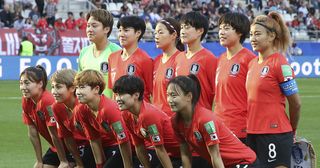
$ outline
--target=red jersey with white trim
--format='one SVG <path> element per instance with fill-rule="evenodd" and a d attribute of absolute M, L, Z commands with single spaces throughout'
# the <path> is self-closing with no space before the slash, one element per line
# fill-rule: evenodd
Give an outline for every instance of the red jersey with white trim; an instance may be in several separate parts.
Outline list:
<path fill-rule="evenodd" d="M 247 77 L 246 86 L 247 91 L 248 95 L 248 125 L 247 132 L 251 134 L 268 134 L 283 133 L 292 131 L 291 125 L 285 110 L 285 96 L 282 92 L 280 88 L 279 84 L 294 78 L 295 76 L 293 71 L 289 64 L 284 56 L 278 53 L 276 53 L 267 57 L 262 63 L 258 64 L 258 58 L 253 59 L 249 64 L 249 68 Z"/>
<path fill-rule="evenodd" d="M 218 119 L 213 112 L 199 105 L 196 105 L 191 124 L 189 127 L 185 126 L 184 122 L 176 118 L 176 115 L 173 116 L 171 121 L 176 135 L 179 142 L 181 143 L 185 142 L 193 149 L 210 163 L 211 163 L 211 158 L 207 149 L 207 145 L 208 146 L 219 144 L 220 153 L 224 164 L 227 167 L 234 166 L 237 164 L 249 164 L 253 163 L 256 159 L 256 155 L 250 148 L 245 145 L 224 125 L 222 121 Z"/>
<path fill-rule="evenodd" d="M 144 101 L 143 101 L 141 105 L 140 112 L 137 120 L 132 113 L 128 111 L 123 111 L 122 114 L 124 120 L 132 136 L 132 142 L 134 146 L 145 143 L 146 147 L 154 146 L 159 145 L 163 145 L 170 156 L 180 157 L 180 150 L 179 145 L 173 132 L 169 116 L 155 106 Z"/>
<path fill-rule="evenodd" d="M 153 83 L 153 104 L 158 107 L 170 116 L 174 114 L 171 110 L 171 109 L 167 102 L 167 96 L 166 91 L 167 85 L 171 79 L 175 77 L 175 67 L 176 63 L 175 60 L 176 56 L 183 53 L 179 51 L 176 51 L 166 62 L 162 62 L 163 55 L 162 54 L 157 57 L 154 61 Z"/>
<path fill-rule="evenodd" d="M 203 48 L 192 56 L 191 58 L 187 58 L 185 54 L 182 54 L 176 57 L 176 76 L 181 75 L 187 75 L 192 74 L 196 75 L 200 83 L 201 87 L 201 93 L 199 101 L 200 104 L 207 108 L 211 110 L 215 93 L 215 79 L 217 64 L 217 58 L 208 50 L 204 48 Z"/>
<path fill-rule="evenodd" d="M 74 121 L 74 117 L 73 108 L 71 109 L 68 108 L 65 104 L 61 103 L 55 102 L 52 106 L 53 113 L 57 123 L 57 129 L 58 135 L 60 138 L 64 138 L 73 137 L 75 141 L 78 146 L 85 145 L 89 145 L 89 143 L 83 132 L 81 132 L 77 129 L 75 128 Z M 75 100 L 74 107 L 75 107 L 80 104 L 78 101 L 77 97 Z"/>
<path fill-rule="evenodd" d="M 109 72 L 111 72 L 111 75 L 108 75 L 108 86 L 111 90 L 112 89 L 115 82 L 119 78 L 124 75 L 133 75 L 139 77 L 144 83 L 144 100 L 148 102 L 150 102 L 150 96 L 152 92 L 153 67 L 153 63 L 151 57 L 143 50 L 139 48 L 130 56 L 130 57 L 125 60 L 123 60 L 121 56 L 123 51 L 124 50 L 120 50 L 115 52 L 111 54 L 110 55 L 108 59 L 109 65 Z"/>
<path fill-rule="evenodd" d="M 107 147 L 117 145 L 129 141 L 129 135 L 126 127 L 122 119 L 121 112 L 118 108 L 117 104 L 103 95 L 101 95 L 98 110 L 97 116 L 95 116 L 89 106 L 85 104 L 81 104 L 75 107 L 74 111 L 75 113 L 75 118 L 76 122 L 75 124 L 79 123 L 77 127 L 80 131 L 82 129 L 88 140 L 94 140 L 100 138 L 104 147 Z"/>
<path fill-rule="evenodd" d="M 227 54 L 223 53 L 219 58 L 218 65 L 216 73 L 215 90 L 215 106 L 214 111 L 217 115 L 232 132 L 239 138 L 246 138 L 247 110 L 247 94 L 245 86 L 247 72 L 249 62 L 256 56 L 249 49 L 244 48 L 235 55 L 230 59 L 227 58 Z"/>
<path fill-rule="evenodd" d="M 22 111 L 23 109 L 22 115 L 24 124 L 29 125 L 34 125 L 39 133 L 51 146 L 50 148 L 56 151 L 47 127 L 52 127 L 56 128 L 56 121 L 53 114 L 51 105 L 55 102 L 54 98 L 50 92 L 46 91 L 44 91 L 41 96 L 39 100 L 35 102 L 31 99 L 22 97 Z"/>

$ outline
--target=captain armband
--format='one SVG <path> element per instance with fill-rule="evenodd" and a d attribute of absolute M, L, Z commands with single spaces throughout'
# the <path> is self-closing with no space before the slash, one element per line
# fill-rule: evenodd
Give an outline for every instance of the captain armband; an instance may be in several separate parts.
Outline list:
<path fill-rule="evenodd" d="M 289 96 L 294 94 L 297 93 L 298 93 L 298 89 L 297 84 L 295 80 L 296 79 L 292 79 L 292 80 L 287 81 L 280 84 L 280 87 L 282 92 L 285 96 Z"/>

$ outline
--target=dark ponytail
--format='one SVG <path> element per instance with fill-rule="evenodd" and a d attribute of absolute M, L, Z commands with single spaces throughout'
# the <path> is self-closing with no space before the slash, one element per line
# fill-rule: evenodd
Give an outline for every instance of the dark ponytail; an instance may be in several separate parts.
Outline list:
<path fill-rule="evenodd" d="M 46 70 L 40 65 L 38 65 L 34 67 L 30 67 L 26 68 L 20 75 L 20 79 L 24 74 L 26 78 L 32 82 L 40 83 L 42 81 L 43 84 L 42 89 L 45 90 L 47 85 L 47 75 Z"/>

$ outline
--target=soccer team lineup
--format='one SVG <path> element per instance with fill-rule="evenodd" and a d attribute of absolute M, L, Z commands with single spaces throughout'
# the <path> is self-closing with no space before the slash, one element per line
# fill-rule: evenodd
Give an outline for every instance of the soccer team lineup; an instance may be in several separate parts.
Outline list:
<path fill-rule="evenodd" d="M 48 77 L 44 66 L 38 65 L 25 68 L 19 76 L 19 84 L 21 95 L 22 120 L 27 132 L 26 140 L 32 154 L 34 168 L 141 168 L 192 168 L 293 168 L 292 157 L 297 160 L 301 152 L 292 152 L 299 126 L 300 112 L 302 102 L 296 77 L 286 58 L 286 53 L 291 41 L 290 33 L 280 14 L 273 12 L 256 16 L 251 23 L 246 15 L 238 13 L 225 13 L 219 20 L 219 43 L 227 50 L 218 57 L 202 46 L 201 42 L 208 32 L 208 19 L 198 12 L 191 11 L 183 15 L 180 19 L 166 18 L 157 22 L 154 32 L 155 46 L 163 52 L 153 60 L 143 49 L 137 46 L 146 30 L 145 20 L 136 16 L 123 16 L 115 24 L 112 16 L 107 10 L 97 9 L 89 12 L 86 17 L 87 21 L 86 35 L 92 44 L 81 49 L 78 64 L 78 70 L 68 69 L 58 70 Z M 118 30 L 119 46 L 108 39 L 114 23 Z M 254 52 L 244 47 L 243 43 L 248 36 Z"/>

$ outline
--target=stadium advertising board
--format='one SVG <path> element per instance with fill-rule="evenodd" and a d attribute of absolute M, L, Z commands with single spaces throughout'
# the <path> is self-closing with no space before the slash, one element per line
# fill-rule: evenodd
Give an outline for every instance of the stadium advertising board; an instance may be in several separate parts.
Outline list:
<path fill-rule="evenodd" d="M 30 66 L 40 65 L 44 66 L 49 76 L 57 70 L 64 68 L 71 68 L 77 70 L 78 63 L 78 57 L 72 56 L 63 57 L 61 56 L 45 56 L 39 57 L 35 56 L 31 57 L 7 56 L 0 56 L 0 80 L 19 80 L 19 74 L 26 68 Z M 298 78 L 320 78 L 320 58 L 312 56 L 304 56 L 302 57 L 294 57 L 294 59 L 289 60 L 292 68 L 293 68 L 295 73 Z"/>

